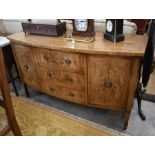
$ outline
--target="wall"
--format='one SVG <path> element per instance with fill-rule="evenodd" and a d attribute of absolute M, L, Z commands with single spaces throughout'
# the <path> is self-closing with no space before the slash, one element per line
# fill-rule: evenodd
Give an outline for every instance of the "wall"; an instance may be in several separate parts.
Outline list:
<path fill-rule="evenodd" d="M 17 32 L 22 31 L 21 23 L 20 19 L 19 21 L 13 20 L 3 20 L 3 25 L 5 29 L 3 30 L 7 33 L 13 33 Z"/>
<path fill-rule="evenodd" d="M 4 20 L 0 19 L 0 33 L 4 33 L 5 31 L 4 24 L 3 26 L 3 21 Z"/>
<path fill-rule="evenodd" d="M 22 28 L 21 23 L 26 21 L 28 20 L 20 19 L 13 19 L 15 20 L 9 19 L 3 19 L 1 22 L 0 28 L 2 25 L 3 27 L 3 32 L 8 33 L 12 33 L 21 32 L 22 30 Z M 38 20 L 40 19 L 36 19 L 32 21 L 39 22 L 37 21 L 41 22 L 44 21 L 49 22 L 52 20 L 40 20 L 42 19 Z"/>
<path fill-rule="evenodd" d="M 21 19 L 16 19 L 12 20 L 6 19 L 4 19 L 0 21 L 1 22 L 0 25 L 0 31 L 2 31 L 6 33 L 14 33 L 22 31 L 21 21 L 22 22 L 27 20 Z M 127 34 L 135 34 L 137 29 L 136 25 L 133 23 L 129 22 L 125 20 L 124 21 L 124 33 Z M 100 20 L 102 19 L 99 19 L 95 20 L 95 31 L 99 31 L 104 32 L 105 30 L 105 21 L 104 19 Z M 52 22 L 56 20 L 52 19 L 54 20 L 45 20 L 37 19 L 33 19 L 33 21 L 38 22 Z M 68 25 L 67 23 L 67 28 L 70 29 L 72 28 L 70 21 L 67 21 Z"/>

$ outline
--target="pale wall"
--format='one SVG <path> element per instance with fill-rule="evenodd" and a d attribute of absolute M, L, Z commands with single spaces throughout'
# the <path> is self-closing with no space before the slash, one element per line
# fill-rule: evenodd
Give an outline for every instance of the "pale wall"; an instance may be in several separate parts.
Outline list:
<path fill-rule="evenodd" d="M 2 20 L 0 20 L 0 31 L 7 33 L 14 33 L 22 31 L 21 22 L 25 21 L 27 20 L 18 19 L 14 20 L 4 19 Z M 136 24 L 126 21 L 124 21 L 124 33 L 127 34 L 135 34 L 136 32 L 136 28 L 137 30 Z M 102 20 L 100 19 L 96 20 L 95 21 L 95 31 L 99 31 L 104 32 L 105 30 L 105 21 L 103 18 Z M 41 20 L 37 19 L 38 20 L 34 19 L 36 20 L 33 19 L 33 21 L 47 21 L 45 22 L 54 21 L 52 20 L 43 20 L 39 19 Z M 67 21 L 67 28 L 69 28 L 70 30 L 71 26 L 70 21 Z"/>
<path fill-rule="evenodd" d="M 4 33 L 5 31 L 4 24 L 3 26 L 3 21 L 4 20 L 0 19 L 0 33 Z"/>

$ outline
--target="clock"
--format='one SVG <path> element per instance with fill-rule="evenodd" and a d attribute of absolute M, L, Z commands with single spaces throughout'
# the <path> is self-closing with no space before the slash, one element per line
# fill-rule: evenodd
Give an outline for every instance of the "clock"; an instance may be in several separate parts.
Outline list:
<path fill-rule="evenodd" d="M 73 30 L 72 35 L 75 36 L 80 36 L 91 37 L 95 35 L 94 26 L 94 20 L 92 19 L 73 19 L 72 22 L 73 26 Z"/>
<path fill-rule="evenodd" d="M 108 20 L 107 23 L 106 28 L 107 32 L 112 32 L 113 28 L 113 24 L 111 20 Z"/>
<path fill-rule="evenodd" d="M 113 42 L 117 42 L 122 41 L 124 40 L 123 27 L 123 19 L 106 19 L 106 32 L 104 34 L 104 38 L 109 40 Z"/>

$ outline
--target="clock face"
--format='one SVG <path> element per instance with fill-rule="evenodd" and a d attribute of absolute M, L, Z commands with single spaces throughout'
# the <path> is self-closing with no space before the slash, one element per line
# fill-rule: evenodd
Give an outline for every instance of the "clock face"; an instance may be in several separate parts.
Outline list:
<path fill-rule="evenodd" d="M 77 31 L 82 31 L 83 32 L 87 31 L 88 25 L 88 20 L 86 19 L 77 19 L 73 20 L 75 21 L 75 27 Z"/>
<path fill-rule="evenodd" d="M 106 25 L 106 29 L 108 32 L 112 32 L 113 28 L 113 24 L 112 21 L 108 20 Z"/>

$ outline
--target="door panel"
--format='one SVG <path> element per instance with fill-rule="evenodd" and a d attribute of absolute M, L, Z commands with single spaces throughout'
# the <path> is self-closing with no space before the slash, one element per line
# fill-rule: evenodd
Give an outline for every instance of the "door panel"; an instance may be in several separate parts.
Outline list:
<path fill-rule="evenodd" d="M 117 57 L 91 57 L 91 55 L 88 59 L 88 100 L 89 104 L 101 106 L 109 108 L 114 107 L 120 109 L 124 109 L 126 105 L 128 96 L 130 80 L 131 78 L 131 72 L 132 64 L 130 59 L 126 59 Z"/>

